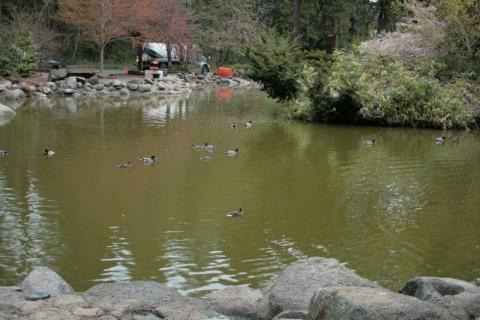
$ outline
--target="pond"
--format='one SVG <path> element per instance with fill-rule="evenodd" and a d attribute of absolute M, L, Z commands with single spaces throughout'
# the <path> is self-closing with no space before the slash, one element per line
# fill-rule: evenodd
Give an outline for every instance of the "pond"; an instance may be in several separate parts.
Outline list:
<path fill-rule="evenodd" d="M 256 90 L 234 91 L 226 89 L 194 92 L 189 98 L 99 98 L 88 100 L 63 99 L 29 102 L 17 110 L 17 116 L 0 127 L 0 147 L 11 153 L 0 159 L 0 285 L 15 285 L 36 265 L 52 267 L 77 290 L 84 290 L 100 282 L 135 280 L 155 280 L 176 288 L 185 294 L 200 296 L 221 287 L 243 284 L 264 289 L 272 277 L 288 264 L 303 257 L 316 256 L 335 257 L 364 276 L 396 291 L 409 278 L 420 275 L 444 276 L 470 280 L 480 277 L 480 137 L 478 132 L 455 131 L 444 133 L 440 131 L 392 128 L 317 125 L 288 120 L 283 107 Z M 217 146 L 213 153 L 192 150 L 192 145 L 207 142 Z M 242 205 L 245 213 L 237 218 L 228 218 L 224 214 Z M 154 165 L 142 165 L 138 158 L 157 155 Z M 226 157 L 224 151 L 239 148 L 238 157 Z M 434 137 L 446 134 L 446 144 L 435 144 Z M 120 170 L 116 165 L 132 160 L 132 168 Z M 57 152 L 52 158 L 43 156 L 44 147 Z M 375 138 L 374 146 L 364 145 L 362 140 Z M 242 125 L 249 120 L 254 121 L 251 129 Z M 213 157 L 210 161 L 199 160 L 206 155 Z"/>

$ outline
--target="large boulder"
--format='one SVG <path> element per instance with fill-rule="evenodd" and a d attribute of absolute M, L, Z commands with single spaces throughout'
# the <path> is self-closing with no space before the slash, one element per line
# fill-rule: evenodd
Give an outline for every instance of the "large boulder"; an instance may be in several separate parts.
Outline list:
<path fill-rule="evenodd" d="M 1 103 L 0 104 L 0 117 L 5 116 L 12 116 L 16 115 L 16 112 L 12 109 L 11 108 L 6 106 Z"/>
<path fill-rule="evenodd" d="M 17 89 L 10 90 L 6 90 L 6 92 L 5 97 L 10 100 L 16 100 L 26 98 L 26 93 L 22 90 L 17 88 Z"/>
<path fill-rule="evenodd" d="M 99 83 L 99 78 L 97 76 L 93 76 L 87 80 L 87 84 L 88 82 L 89 84 L 95 86 L 93 85 L 98 85 Z"/>
<path fill-rule="evenodd" d="M 129 82 L 128 81 L 127 86 L 128 90 L 132 91 L 136 91 L 138 87 L 138 84 L 133 83 Z"/>
<path fill-rule="evenodd" d="M 49 80 L 52 81 L 56 81 L 65 79 L 67 76 L 67 70 L 65 69 L 52 69 L 51 71 L 50 69 Z"/>
<path fill-rule="evenodd" d="M 71 293 L 74 291 L 69 284 L 54 271 L 49 268 L 45 267 L 36 267 L 29 274 L 20 285 L 20 287 L 25 294 L 36 293 L 44 293 L 52 295 L 55 295 L 67 293 Z"/>
<path fill-rule="evenodd" d="M 216 312 L 234 317 L 254 319 L 263 319 L 267 317 L 268 305 L 261 291 L 250 288 L 246 286 L 233 286 L 227 288 L 215 291 L 206 296 L 205 300 L 211 303 L 212 307 Z"/>
<path fill-rule="evenodd" d="M 117 89 L 118 89 L 122 88 L 122 82 L 120 80 L 116 79 L 114 79 L 112 83 L 112 86 Z"/>
<path fill-rule="evenodd" d="M 312 299 L 310 305 L 306 319 L 309 320 L 335 320 L 339 319 L 362 320 L 448 320 L 456 319 L 446 311 L 430 303 L 422 301 L 416 298 L 399 294 L 376 288 L 360 287 L 328 287 L 318 290 Z"/>
<path fill-rule="evenodd" d="M 331 259 L 318 257 L 314 257 L 298 261 L 290 265 L 281 273 L 276 281 L 271 288 L 269 294 L 270 316 L 272 317 L 283 311 L 290 310 L 307 310 L 312 297 L 319 288 L 335 286 L 348 286 L 363 287 L 380 288 L 379 285 L 356 274 L 353 270 L 349 269 L 335 259 Z"/>
<path fill-rule="evenodd" d="M 413 296 L 419 299 L 437 304 L 437 305 L 447 309 L 459 319 L 465 312 L 471 318 L 480 317 L 480 288 L 474 284 L 457 279 L 434 277 L 417 277 L 412 279 L 408 280 L 400 292 L 406 295 Z"/>
<path fill-rule="evenodd" d="M 66 85 L 68 89 L 71 89 L 76 90 L 78 86 L 77 82 L 77 78 L 73 76 L 66 78 Z"/>

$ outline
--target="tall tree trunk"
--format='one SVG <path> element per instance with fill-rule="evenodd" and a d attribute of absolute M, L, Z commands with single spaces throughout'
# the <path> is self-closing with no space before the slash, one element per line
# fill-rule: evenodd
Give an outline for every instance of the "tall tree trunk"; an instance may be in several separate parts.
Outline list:
<path fill-rule="evenodd" d="M 172 46 L 170 41 L 168 41 L 166 42 L 167 58 L 167 64 L 169 69 L 171 68 L 172 62 Z"/>
<path fill-rule="evenodd" d="M 379 33 L 386 30 L 389 26 L 389 0 L 379 0 L 378 4 L 379 6 L 378 18 L 377 23 L 377 32 Z"/>
<path fill-rule="evenodd" d="M 293 0 L 293 33 L 295 37 L 297 37 L 301 36 L 300 15 L 301 17 L 301 0 Z"/>
<path fill-rule="evenodd" d="M 100 73 L 104 73 L 104 55 L 105 45 L 102 44 L 100 47 Z"/>
<path fill-rule="evenodd" d="M 332 25 L 331 45 L 331 51 L 333 52 L 338 49 L 338 24 L 337 19 L 335 16 Z"/>

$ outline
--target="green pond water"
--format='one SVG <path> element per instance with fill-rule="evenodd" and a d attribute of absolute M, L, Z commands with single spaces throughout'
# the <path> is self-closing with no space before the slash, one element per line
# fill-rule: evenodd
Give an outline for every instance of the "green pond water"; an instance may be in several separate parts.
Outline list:
<path fill-rule="evenodd" d="M 478 132 L 446 132 L 428 130 L 307 124 L 288 120 L 283 107 L 256 90 L 238 91 L 197 91 L 187 98 L 130 98 L 64 99 L 30 102 L 17 109 L 17 117 L 0 125 L 0 148 L 11 152 L 0 160 L 0 285 L 15 285 L 36 265 L 46 265 L 57 271 L 78 291 L 102 282 L 152 279 L 176 288 L 187 294 L 199 296 L 225 286 L 245 284 L 262 289 L 286 265 L 298 259 L 311 256 L 335 257 L 364 276 L 397 291 L 408 278 L 420 275 L 445 276 L 469 280 L 480 277 L 480 136 Z M 206 152 L 192 150 L 191 145 L 207 142 L 217 146 L 211 161 L 199 160 Z M 238 218 L 226 218 L 225 213 L 242 205 L 246 213 Z M 142 165 L 138 158 L 154 154 L 158 158 L 153 166 Z M 116 165 L 130 160 L 134 164 L 130 170 L 117 169 Z M 56 150 L 55 157 L 46 158 L 42 155 L 44 147 Z M 239 148 L 238 157 L 225 157 L 224 151 Z M 434 144 L 434 137 L 447 135 L 446 144 Z M 361 141 L 375 137 L 377 145 L 367 146 Z M 242 126 L 248 119 L 253 121 L 252 129 Z M 231 121 L 241 125 L 230 129 Z"/>

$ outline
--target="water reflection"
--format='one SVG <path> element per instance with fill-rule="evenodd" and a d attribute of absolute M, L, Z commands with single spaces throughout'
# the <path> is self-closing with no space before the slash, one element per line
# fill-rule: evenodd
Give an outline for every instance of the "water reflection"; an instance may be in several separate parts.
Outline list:
<path fill-rule="evenodd" d="M 15 119 L 0 127 L 0 148 L 10 150 L 10 156 L 0 158 L 0 282 L 15 285 L 34 265 L 45 264 L 57 270 L 78 290 L 86 289 L 94 282 L 154 279 L 192 295 L 202 295 L 214 289 L 240 284 L 263 287 L 288 263 L 304 257 L 318 255 L 338 258 L 366 276 L 396 290 L 408 278 L 422 274 L 457 277 L 467 280 L 480 277 L 478 266 L 480 217 L 478 213 L 480 180 L 480 137 L 478 133 L 449 133 L 448 139 L 455 142 L 436 145 L 433 141 L 437 131 L 319 125 L 306 124 L 287 120 L 281 107 L 257 91 L 236 91 L 226 99 L 217 91 L 199 91 L 188 97 L 118 97 L 51 99 L 35 100 L 18 109 Z M 206 141 L 218 146 L 211 161 L 200 161 L 201 151 L 193 152 L 189 146 Z M 225 213 L 241 204 L 245 206 L 246 214 L 238 219 L 226 219 Z M 154 153 L 159 157 L 155 166 L 140 166 L 137 158 Z M 40 152 L 46 145 L 57 151 L 55 158 L 45 159 Z M 243 123 L 253 119 L 253 128 L 230 128 L 230 122 Z M 241 153 L 235 158 L 224 157 L 223 151 L 238 147 Z M 131 170 L 118 170 L 115 165 L 130 160 L 134 163 Z M 361 140 L 374 137 L 378 142 L 374 147 L 364 146 Z"/>

